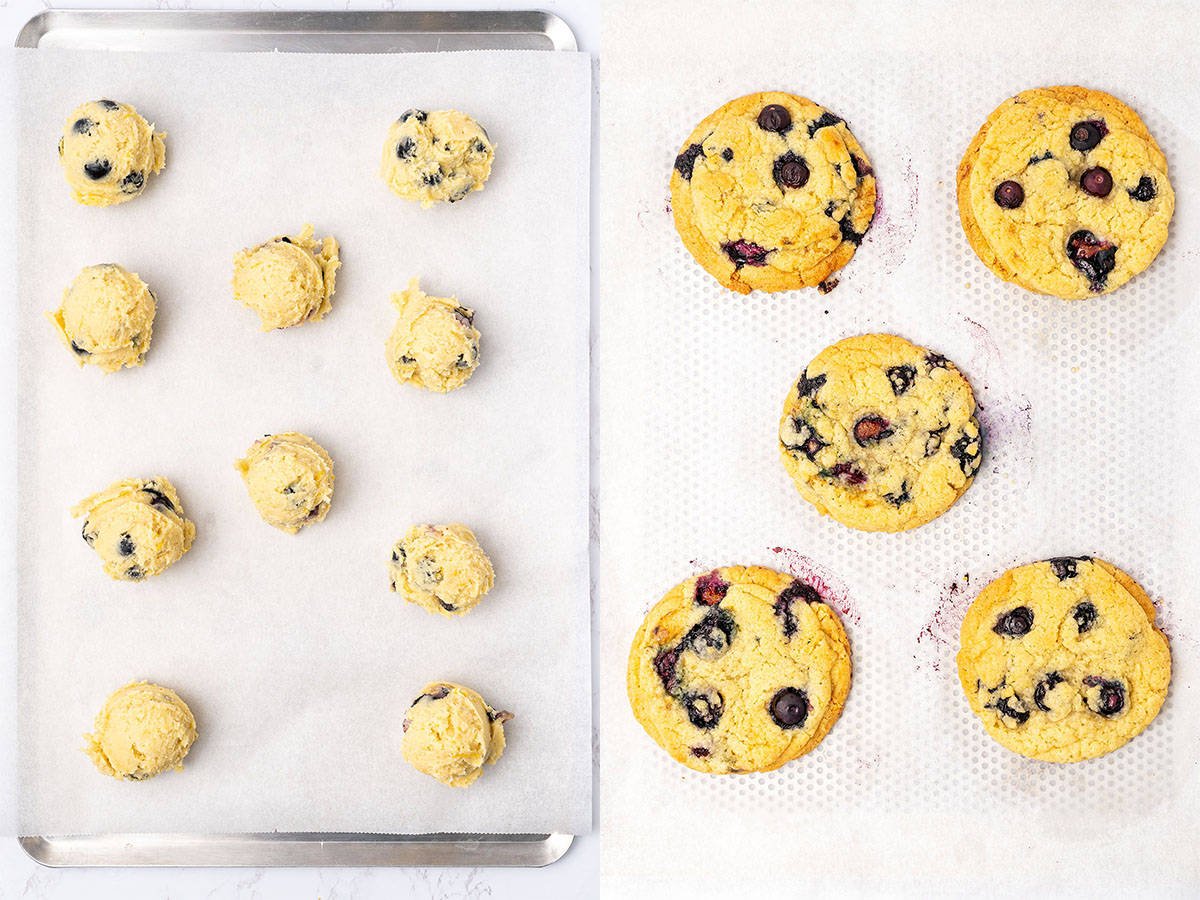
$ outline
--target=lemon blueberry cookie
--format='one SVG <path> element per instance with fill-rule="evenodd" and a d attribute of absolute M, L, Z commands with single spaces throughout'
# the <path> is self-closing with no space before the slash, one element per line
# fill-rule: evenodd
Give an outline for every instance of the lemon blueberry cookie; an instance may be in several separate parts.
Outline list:
<path fill-rule="evenodd" d="M 251 500 L 264 521 L 276 528 L 294 534 L 306 526 L 323 520 L 328 514 L 334 487 L 333 461 L 325 449 L 309 436 L 295 432 L 268 435 L 254 442 L 244 458 L 236 461 L 235 466 L 242 476 Z"/>
<path fill-rule="evenodd" d="M 456 110 L 425 111 L 410 108 L 388 130 L 383 150 L 381 176 L 392 191 L 401 197 L 428 207 L 440 202 L 455 203 L 474 191 L 482 190 L 490 174 L 494 156 L 494 148 L 485 130 L 471 117 Z"/>
<path fill-rule="evenodd" d="M 982 442 L 973 393 L 965 377 L 947 358 L 892 334 L 866 334 L 843 339 L 822 351 L 805 369 L 787 396 L 779 430 L 780 448 L 785 468 L 802 496 L 823 513 L 852 528 L 869 531 L 903 531 L 926 523 L 945 512 L 969 487 L 980 464 Z"/>
<path fill-rule="evenodd" d="M 150 175 L 158 173 L 165 165 L 165 133 L 158 132 L 130 105 L 103 99 L 82 104 L 69 114 L 58 145 L 58 152 L 66 180 L 76 202 L 91 206 L 108 206 L 130 201 L 141 194 Z"/>
<path fill-rule="evenodd" d="M 634 639 L 628 661 L 627 688 L 634 715 L 649 735 L 676 760 L 697 771 L 719 774 L 773 770 L 815 748 L 839 717 L 851 684 L 850 646 L 839 618 L 814 587 L 800 579 L 762 567 L 723 567 L 680 583 L 650 610 Z"/>
<path fill-rule="evenodd" d="M 468 527 L 460 524 L 414 526 L 393 547 L 389 568 L 391 590 L 400 593 L 409 601 L 429 611 L 447 616 L 463 615 L 477 605 L 494 584 L 494 570 L 491 562 Z"/>
<path fill-rule="evenodd" d="M 674 222 L 685 246 L 701 266 L 726 287 L 744 294 L 756 289 L 771 292 L 818 286 L 850 260 L 872 222 L 876 200 L 875 177 L 866 154 L 841 118 L 803 97 L 781 92 L 762 92 L 732 100 L 704 119 L 688 137 L 676 158 L 670 184 Z"/>
<path fill-rule="evenodd" d="M 131 682 L 110 695 L 96 717 L 93 733 L 85 735 L 85 751 L 101 773 L 118 779 L 145 780 L 169 769 L 181 770 L 183 761 L 197 738 L 196 722 L 187 704 L 171 689 L 146 682 Z"/>
<path fill-rule="evenodd" d="M 80 366 L 95 365 L 107 374 L 123 368 L 140 366 L 150 346 L 156 303 L 155 295 L 140 277 L 115 264 L 104 264 L 85 267 L 65 291 L 59 309 L 47 315 L 65 345 L 71 350 Z"/>
<path fill-rule="evenodd" d="M 1155 627 L 1156 609 L 1142 588 L 1128 575 L 1108 562 L 1088 557 L 1051 559 L 1014 568 L 986 586 L 967 612 L 962 627 L 958 666 L 960 680 L 972 710 L 995 741 L 1024 756 L 1050 762 L 1073 762 L 1101 756 L 1124 745 L 1148 726 L 1164 702 L 1171 675 L 1171 655 L 1166 637 Z"/>
<path fill-rule="evenodd" d="M 1080 299 L 1116 289 L 1150 265 L 1166 241 L 1175 203 L 1165 156 L 1137 114 L 1114 96 L 1075 85 L 1031 89 L 1005 101 L 991 114 L 968 147 L 957 170 L 957 192 L 960 219 L 973 250 L 995 274 L 1030 290 L 1067 299 Z"/>
<path fill-rule="evenodd" d="M 449 682 L 435 682 L 425 686 L 403 718 L 402 755 L 414 768 L 448 786 L 465 788 L 481 776 L 485 764 L 495 764 L 505 749 L 504 723 L 514 718 L 511 713 L 492 709 L 475 690 Z"/>
<path fill-rule="evenodd" d="M 195 535 L 195 525 L 186 518 L 177 490 L 166 477 L 158 476 L 147 480 L 129 479 L 116 482 L 103 491 L 88 497 L 71 509 L 71 516 L 85 516 L 82 531 L 83 539 L 99 556 L 108 575 L 116 580 L 140 581 L 147 577 L 159 574 L 182 557 L 191 548 Z"/>
<path fill-rule="evenodd" d="M 239 251 L 234 257 L 233 291 L 236 300 L 259 315 L 262 331 L 284 328 L 323 318 L 331 309 L 331 298 L 335 289 L 335 276 L 340 264 L 338 243 L 331 235 L 317 241 L 313 239 L 314 226 L 306 224 L 298 235 L 277 237 L 257 246 Z"/>
<path fill-rule="evenodd" d="M 420 290 L 418 279 L 413 278 L 404 292 L 393 294 L 391 300 L 400 316 L 386 342 L 386 357 L 393 376 L 402 384 L 408 383 L 437 392 L 448 392 L 463 386 L 471 377 L 478 365 L 480 333 L 474 326 L 474 311 L 459 304 L 454 297 L 444 298 L 429 295 Z"/>

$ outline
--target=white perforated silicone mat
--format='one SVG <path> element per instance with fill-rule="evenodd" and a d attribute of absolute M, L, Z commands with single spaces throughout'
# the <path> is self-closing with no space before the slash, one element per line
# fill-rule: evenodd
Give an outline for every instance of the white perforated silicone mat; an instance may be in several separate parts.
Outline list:
<path fill-rule="evenodd" d="M 1197 823 L 1195 678 L 1200 656 L 1200 601 L 1189 559 L 1197 526 L 1188 471 L 1197 462 L 1187 422 L 1200 369 L 1194 358 L 1200 221 L 1193 214 L 1200 120 L 1192 91 L 1197 63 L 1171 29 L 1147 35 L 1141 20 L 1171 21 L 1183 5 L 1129 13 L 1100 4 L 1087 8 L 1105 24 L 1087 46 L 1060 40 L 1061 16 L 1032 3 L 976 12 L 967 5 L 759 4 L 734 16 L 727 4 L 657 4 L 652 11 L 610 3 L 604 38 L 602 139 L 603 193 L 599 369 L 602 656 L 602 809 L 607 875 L 631 893 L 662 880 L 703 893 L 758 892 L 788 858 L 796 886 L 852 880 L 859 885 L 1018 885 L 1017 877 L 1071 887 L 1070 878 L 1111 877 L 1112 870 L 1062 865 L 1066 860 L 1120 856 L 1125 874 L 1195 884 L 1200 868 L 1183 838 Z M 777 772 L 719 778 L 678 766 L 643 733 L 628 708 L 624 674 L 630 639 L 645 612 L 672 585 L 695 572 L 726 564 L 761 564 L 823 575 L 852 639 L 854 682 L 844 714 L 820 748 Z M 1152 268 L 1112 295 L 1071 304 L 1004 284 L 977 260 L 961 231 L 954 196 L 955 169 L 966 144 L 995 105 L 1026 87 L 1075 82 L 1110 90 L 1138 110 L 1168 155 L 1179 208 L 1169 243 Z M 1027 761 L 992 742 L 967 708 L 953 665 L 962 614 L 983 585 L 1011 566 L 1054 555 L 1101 555 L 1129 571 L 1153 596 L 1174 652 L 1175 680 L 1162 714 L 1142 736 L 1107 758 L 1068 767 Z M 724 290 L 691 259 L 674 232 L 667 187 L 673 157 L 697 121 L 730 98 L 765 88 L 801 93 L 845 117 L 877 169 L 881 202 L 873 229 L 833 291 L 740 296 Z M 895 332 L 954 359 L 974 385 L 988 448 L 975 484 L 948 514 L 917 531 L 895 535 L 858 533 L 820 516 L 796 493 L 780 463 L 776 435 L 784 396 L 809 359 L 841 336 L 878 330 Z"/>

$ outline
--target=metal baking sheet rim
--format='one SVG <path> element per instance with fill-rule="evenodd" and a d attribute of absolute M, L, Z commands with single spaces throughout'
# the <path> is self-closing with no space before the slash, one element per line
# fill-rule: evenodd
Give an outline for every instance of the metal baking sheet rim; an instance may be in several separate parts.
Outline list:
<path fill-rule="evenodd" d="M 186 38 L 187 49 L 316 52 L 405 52 L 441 49 L 504 49 L 577 50 L 577 42 L 571 28 L 555 14 L 539 11 L 462 12 L 317 12 L 49 10 L 32 17 L 17 36 L 16 47 L 37 48 L 68 28 L 89 36 L 88 48 L 104 48 L 106 33 L 122 32 L 122 49 L 154 49 L 156 35 L 169 33 Z M 20 846 L 35 862 L 48 867 L 202 867 L 427 866 L 450 867 L 542 867 L 560 860 L 575 840 L 571 834 L 439 834 L 419 835 L 304 832 L 212 835 L 190 834 L 118 834 L 18 837 Z"/>

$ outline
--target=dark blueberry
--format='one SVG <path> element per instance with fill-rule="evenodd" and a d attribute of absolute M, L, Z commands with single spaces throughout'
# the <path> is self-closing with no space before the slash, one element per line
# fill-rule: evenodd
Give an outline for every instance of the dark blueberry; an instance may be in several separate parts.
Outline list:
<path fill-rule="evenodd" d="M 785 134 L 792 127 L 792 117 L 786 108 L 777 104 L 771 104 L 764 107 L 760 112 L 757 118 L 757 125 L 765 131 Z"/>
<path fill-rule="evenodd" d="M 1082 121 L 1075 124 L 1071 131 L 1069 139 L 1070 146 L 1077 151 L 1087 151 L 1094 148 L 1108 131 L 1103 121 Z"/>
<path fill-rule="evenodd" d="M 1002 698 L 989 705 L 1003 716 L 1013 720 L 1019 725 L 1023 725 L 1030 718 L 1030 713 L 1019 696 Z"/>
<path fill-rule="evenodd" d="M 676 669 L 680 651 L 678 647 L 662 649 L 655 657 L 653 665 L 667 693 L 674 693 L 678 686 L 677 673 Z"/>
<path fill-rule="evenodd" d="M 1076 577 L 1078 573 L 1077 567 L 1079 562 L 1087 559 L 1087 557 L 1064 557 L 1047 560 L 1056 576 L 1060 581 Z"/>
<path fill-rule="evenodd" d="M 743 239 L 732 242 L 727 242 L 721 245 L 722 249 L 738 269 L 744 266 L 760 267 L 766 265 L 766 257 L 771 251 Z"/>
<path fill-rule="evenodd" d="M 1083 601 L 1075 607 L 1072 614 L 1077 626 L 1078 633 L 1083 634 L 1090 630 L 1094 624 L 1097 617 L 1097 612 L 1094 604 L 1089 601 Z"/>
<path fill-rule="evenodd" d="M 699 157 L 704 155 L 703 146 L 698 143 L 692 144 L 676 157 L 674 167 L 685 180 L 690 180 L 692 176 L 695 162 Z"/>
<path fill-rule="evenodd" d="M 446 602 L 440 598 L 436 598 L 439 604 L 442 609 L 449 612 L 453 612 L 457 610 L 457 607 L 454 605 Z"/>
<path fill-rule="evenodd" d="M 473 322 L 474 312 L 466 307 L 459 306 L 454 309 L 454 314 L 459 321 L 466 326 L 470 326 Z"/>
<path fill-rule="evenodd" d="M 64 139 L 60 138 L 57 145 L 58 149 L 58 154 L 60 157 L 63 156 L 64 150 Z"/>
<path fill-rule="evenodd" d="M 296 493 L 296 484 L 292 483 L 284 487 L 281 491 L 282 494 L 290 496 Z"/>
<path fill-rule="evenodd" d="M 732 161 L 734 154 L 732 148 L 725 148 L 722 152 L 721 157 L 727 162 Z"/>
<path fill-rule="evenodd" d="M 855 232 L 849 220 L 849 215 L 839 221 L 839 228 L 842 239 L 856 246 L 860 245 L 864 237 L 863 233 Z"/>
<path fill-rule="evenodd" d="M 916 376 L 916 368 L 910 365 L 899 365 L 887 368 L 886 373 L 895 395 L 899 396 L 905 393 L 913 384 Z"/>
<path fill-rule="evenodd" d="M 1031 630 L 1034 619 L 1034 615 L 1031 609 L 1025 606 L 1019 606 L 1001 615 L 992 629 L 996 634 L 1007 637 L 1019 637 L 1025 635 Z"/>
<path fill-rule="evenodd" d="M 814 460 L 817 452 L 829 445 L 818 436 L 816 431 L 807 421 L 800 417 L 795 417 L 785 422 L 785 427 L 790 424 L 790 431 L 780 435 L 785 450 L 792 452 L 803 452 L 810 461 Z"/>
<path fill-rule="evenodd" d="M 292 240 L 288 236 L 283 236 L 279 238 L 280 242 L 288 244 L 293 244 Z"/>
<path fill-rule="evenodd" d="M 148 484 L 142 488 L 142 492 L 150 496 L 150 501 L 152 506 L 160 507 L 170 512 L 177 512 L 176 508 L 170 499 L 162 492 L 150 484 Z"/>
<path fill-rule="evenodd" d="M 1094 706 L 1091 698 L 1087 698 L 1087 706 L 1094 712 L 1106 718 L 1120 713 L 1125 707 L 1125 687 L 1120 681 L 1104 679 L 1098 676 L 1088 676 L 1083 679 L 1083 685 L 1090 687 L 1099 687 L 1098 695 L 1094 699 Z"/>
<path fill-rule="evenodd" d="M 810 138 L 814 136 L 816 131 L 822 128 L 834 125 L 843 121 L 841 118 L 827 111 L 825 111 L 813 122 L 808 127 L 808 133 Z"/>
<path fill-rule="evenodd" d="M 710 754 L 710 750 L 703 747 L 690 747 L 690 753 L 694 756 L 700 758 L 707 758 Z"/>
<path fill-rule="evenodd" d="M 112 165 L 107 159 L 91 160 L 83 165 L 83 169 L 88 178 L 92 180 L 99 180 L 107 176 L 111 171 Z"/>
<path fill-rule="evenodd" d="M 120 187 L 122 193 L 131 194 L 139 193 L 144 188 L 144 176 L 142 172 L 135 171 L 128 174 L 121 182 Z"/>
<path fill-rule="evenodd" d="M 720 603 L 728 592 L 729 584 L 724 581 L 717 570 L 713 571 L 697 577 L 693 598 L 696 605 L 714 606 Z"/>
<path fill-rule="evenodd" d="M 426 173 L 422 175 L 422 182 L 428 186 L 436 186 L 442 183 L 444 176 L 440 168 L 437 172 Z"/>
<path fill-rule="evenodd" d="M 940 448 L 943 442 L 945 434 L 949 427 L 948 425 L 936 430 L 931 430 L 927 436 L 925 448 L 925 458 L 933 456 Z"/>
<path fill-rule="evenodd" d="M 423 698 L 427 698 L 431 700 L 438 700 L 443 699 L 449 695 L 450 689 L 444 685 L 440 685 L 432 691 L 424 694 L 422 696 L 417 698 L 418 701 Z"/>
<path fill-rule="evenodd" d="M 825 384 L 827 377 L 823 372 L 809 379 L 806 368 L 797 386 L 799 397 L 815 397 L 816 391 Z"/>
<path fill-rule="evenodd" d="M 414 140 L 410 137 L 406 137 L 397 143 L 396 152 L 397 159 L 406 159 L 410 158 L 415 154 L 416 144 Z"/>
<path fill-rule="evenodd" d="M 405 354 L 404 354 L 399 357 L 399 361 L 401 364 L 410 365 L 416 363 L 415 357 Z"/>
<path fill-rule="evenodd" d="M 861 179 L 865 177 L 874 175 L 873 169 L 855 154 L 851 154 L 851 162 L 857 177 Z"/>
<path fill-rule="evenodd" d="M 784 637 L 789 638 L 797 632 L 797 624 L 791 608 L 795 602 L 813 603 L 823 602 L 818 592 L 810 585 L 797 579 L 779 593 L 773 607 L 775 615 L 781 619 Z"/>
<path fill-rule="evenodd" d="M 819 294 L 825 295 L 831 292 L 840 282 L 839 278 L 833 277 L 819 283 L 817 287 Z"/>
<path fill-rule="evenodd" d="M 1108 170 L 1102 167 L 1094 167 L 1085 171 L 1080 178 L 1080 186 L 1086 193 L 1101 198 L 1105 197 L 1111 192 L 1113 185 L 1113 179 Z"/>
<path fill-rule="evenodd" d="M 1048 713 L 1051 709 L 1044 703 L 1047 693 L 1053 690 L 1057 685 L 1065 682 L 1065 678 L 1057 672 L 1051 672 L 1041 679 L 1035 687 L 1034 694 L 1034 701 L 1036 706 L 1041 710 Z"/>
<path fill-rule="evenodd" d="M 713 729 L 719 722 L 723 713 L 723 696 L 716 690 L 709 691 L 690 692 L 683 695 L 682 700 L 690 722 L 696 727 L 703 730 Z"/>
<path fill-rule="evenodd" d="M 392 562 L 400 562 L 400 557 L 399 553 L 397 550 L 393 550 L 391 557 Z"/>
<path fill-rule="evenodd" d="M 833 477 L 842 480 L 848 484 L 856 486 L 865 483 L 868 477 L 851 463 L 845 462 L 839 462 L 830 469 L 828 474 Z"/>
<path fill-rule="evenodd" d="M 409 109 L 402 114 L 399 120 L 402 123 L 407 121 L 411 118 L 415 118 L 418 123 L 424 123 L 427 119 L 427 114 L 425 111 L 418 109 Z"/>
<path fill-rule="evenodd" d="M 82 529 L 82 536 L 84 540 L 89 546 L 93 545 L 97 535 L 96 533 L 90 533 L 88 529 L 89 526 L 89 522 L 85 520 Z"/>
<path fill-rule="evenodd" d="M 773 174 L 776 184 L 782 189 L 795 189 L 805 186 L 810 176 L 809 170 L 803 159 L 790 151 L 776 159 L 773 168 Z"/>
<path fill-rule="evenodd" d="M 934 353 L 929 353 L 926 357 L 926 362 L 931 371 L 936 368 L 946 368 L 948 364 L 948 361 L 946 357 L 940 354 Z"/>
<path fill-rule="evenodd" d="M 1102 290 L 1108 275 L 1115 267 L 1116 246 L 1107 240 L 1099 239 L 1090 230 L 1078 230 L 1072 234 L 1068 240 L 1066 250 L 1068 257 L 1076 268 L 1089 280 L 1092 291 L 1097 292 Z"/>
<path fill-rule="evenodd" d="M 1030 157 L 1029 162 L 1030 165 L 1034 165 L 1040 162 L 1049 160 L 1054 158 L 1052 153 L 1047 149 L 1042 155 Z"/>
<path fill-rule="evenodd" d="M 866 446 L 892 436 L 894 432 L 888 421 L 879 415 L 869 414 L 859 419 L 853 427 L 853 435 L 859 446 Z"/>
<path fill-rule="evenodd" d="M 455 367 L 460 369 L 464 368 L 468 368 L 470 364 L 467 361 L 464 354 L 459 354 L 455 362 Z"/>
<path fill-rule="evenodd" d="M 973 476 L 980 466 L 980 437 L 971 435 L 964 432 L 952 446 L 950 450 L 950 455 L 958 461 L 962 472 L 968 477 Z"/>
<path fill-rule="evenodd" d="M 144 573 L 142 569 L 136 565 L 130 567 L 125 571 L 125 575 L 128 579 L 136 581 L 140 580 L 144 578 Z"/>
<path fill-rule="evenodd" d="M 80 118 L 74 122 L 72 129 L 76 134 L 85 135 L 90 135 L 96 124 L 94 120 L 87 118 Z"/>
<path fill-rule="evenodd" d="M 417 562 L 417 567 L 419 576 L 423 582 L 436 584 L 441 582 L 443 577 L 442 569 L 432 557 L 428 556 L 422 556 Z"/>
<path fill-rule="evenodd" d="M 908 482 L 902 482 L 900 491 L 896 493 L 889 493 L 884 495 L 884 499 L 894 506 L 898 508 L 906 503 L 910 502 L 912 498 L 909 489 Z"/>
<path fill-rule="evenodd" d="M 1011 180 L 1006 180 L 998 185 L 994 192 L 994 202 L 1003 209 L 1015 209 L 1021 206 L 1024 200 L 1024 190 L 1018 182 Z"/>
<path fill-rule="evenodd" d="M 736 625 L 732 615 L 727 611 L 715 606 L 704 618 L 690 629 L 684 637 L 680 647 L 690 650 L 702 659 L 716 659 L 728 650 L 736 630 Z"/>
<path fill-rule="evenodd" d="M 76 342 L 72 340 L 70 345 L 72 350 L 78 355 L 83 356 L 89 356 L 91 352 L 79 346 Z"/>
<path fill-rule="evenodd" d="M 472 152 L 479 154 L 485 153 L 487 148 L 483 141 L 476 139 L 471 148 Z"/>
<path fill-rule="evenodd" d="M 107 99 L 102 99 L 97 102 L 101 107 L 107 110 L 115 110 L 120 108 L 120 104 Z"/>
<path fill-rule="evenodd" d="M 134 552 L 135 548 L 134 543 L 131 537 L 128 533 L 123 533 L 118 544 L 118 552 L 121 556 L 126 557 L 131 556 Z"/>
<path fill-rule="evenodd" d="M 792 687 L 788 687 L 777 692 L 772 699 L 769 706 L 770 714 L 773 720 L 780 728 L 789 729 L 802 727 L 806 720 L 809 712 L 809 704 L 805 691 Z"/>
<path fill-rule="evenodd" d="M 1156 194 L 1156 189 L 1154 181 L 1148 176 L 1142 176 L 1136 188 L 1128 190 L 1129 195 L 1134 199 L 1145 202 L 1149 201 L 1155 198 Z"/>

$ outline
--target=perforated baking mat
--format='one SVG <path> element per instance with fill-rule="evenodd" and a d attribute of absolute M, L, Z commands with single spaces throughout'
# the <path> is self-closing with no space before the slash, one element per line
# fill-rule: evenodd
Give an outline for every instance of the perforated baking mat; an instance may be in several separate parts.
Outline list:
<path fill-rule="evenodd" d="M 1184 837 L 1198 822 L 1196 682 L 1200 652 L 1200 597 L 1195 588 L 1195 447 L 1179 411 L 1194 408 L 1200 223 L 1194 212 L 1200 119 L 1193 89 L 1196 61 L 1179 29 L 1147 32 L 1143 23 L 1182 17 L 1183 4 L 1087 6 L 1087 20 L 1103 22 L 1093 44 L 1062 39 L 1061 12 L 1036 4 L 756 4 L 733 15 L 721 3 L 660 4 L 631 21 L 617 4 L 605 16 L 602 132 L 602 290 L 599 355 L 600 459 L 602 808 L 606 876 L 632 894 L 663 881 L 701 893 L 754 894 L 788 867 L 797 885 L 967 888 L 1045 883 L 1065 888 L 1115 876 L 1074 861 L 1121 858 L 1121 878 L 1195 885 L 1200 869 Z M 773 773 L 718 777 L 694 773 L 673 762 L 635 723 L 624 691 L 630 639 L 648 608 L 688 575 L 723 564 L 759 564 L 822 577 L 852 639 L 854 682 L 843 717 L 815 752 Z M 1001 101 L 1027 87 L 1076 82 L 1111 91 L 1139 111 L 1167 154 L 1179 201 L 1169 243 L 1150 269 L 1113 294 L 1073 304 L 1035 295 L 1000 281 L 972 254 L 959 224 L 954 195 L 956 163 L 978 127 Z M 1152 727 L 1122 750 L 1098 760 L 1065 767 L 1028 761 L 992 743 L 968 709 L 953 665 L 962 614 L 983 585 L 1009 567 L 1049 556 L 1095 554 L 1125 568 L 1151 593 L 1173 646 L 1175 673 L 1170 698 Z M 674 230 L 667 189 L 673 158 L 696 122 L 730 98 L 767 88 L 801 93 L 846 118 L 877 171 L 880 201 L 874 226 L 832 292 L 737 295 L 723 289 L 690 258 Z M 894 332 L 954 359 L 974 385 L 988 449 L 972 489 L 941 519 L 907 534 L 866 534 L 821 517 L 799 497 L 780 463 L 776 432 L 785 394 L 810 359 L 841 337 L 876 330 Z"/>

